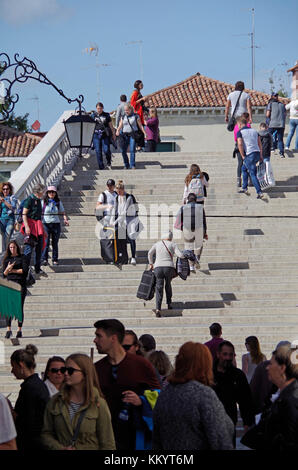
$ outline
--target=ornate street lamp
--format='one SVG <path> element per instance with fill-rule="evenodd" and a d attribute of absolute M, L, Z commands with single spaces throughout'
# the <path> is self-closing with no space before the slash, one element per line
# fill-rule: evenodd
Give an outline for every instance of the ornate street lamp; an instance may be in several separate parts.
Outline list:
<path fill-rule="evenodd" d="M 79 106 L 76 114 L 72 116 L 64 122 L 67 137 L 71 148 L 79 148 L 81 157 L 83 147 L 89 148 L 92 144 L 92 141 L 96 123 L 89 115 L 82 111 L 82 103 L 84 100 L 83 94 L 74 99 L 67 98 L 61 89 L 60 89 L 41 72 L 38 70 L 36 64 L 31 60 L 25 57 L 21 61 L 18 54 L 14 55 L 14 62 L 12 62 L 6 53 L 0 53 L 0 71 L 1 81 L 0 81 L 2 93 L 2 105 L 0 101 L 0 114 L 2 114 L 3 120 L 6 120 L 13 111 L 15 106 L 19 99 L 19 94 L 12 94 L 12 88 L 15 83 L 24 83 L 29 79 L 35 80 L 43 84 L 52 86 L 69 104 L 76 102 Z M 13 75 L 11 79 L 2 76 L 8 70 L 12 71 Z"/>

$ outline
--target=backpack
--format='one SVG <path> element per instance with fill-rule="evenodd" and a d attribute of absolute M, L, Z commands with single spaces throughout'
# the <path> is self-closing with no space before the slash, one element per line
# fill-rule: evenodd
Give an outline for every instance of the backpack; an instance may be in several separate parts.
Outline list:
<path fill-rule="evenodd" d="M 17 210 L 16 217 L 16 221 L 20 224 L 24 223 L 23 222 L 23 214 L 24 204 L 27 198 L 26 198 L 22 200 Z"/>
<path fill-rule="evenodd" d="M 105 216 L 104 211 L 105 213 L 105 211 L 99 208 L 95 210 L 95 214 L 96 218 L 98 221 L 102 220 Z M 103 204 L 105 205 L 107 202 L 107 197 L 105 192 L 102 192 L 103 198 Z M 100 210 L 100 214 L 99 212 Z"/>
<path fill-rule="evenodd" d="M 204 201 L 204 186 L 201 179 L 199 175 L 193 177 L 189 184 L 188 191 L 189 195 L 190 193 L 194 193 L 196 196 L 196 202 Z"/>

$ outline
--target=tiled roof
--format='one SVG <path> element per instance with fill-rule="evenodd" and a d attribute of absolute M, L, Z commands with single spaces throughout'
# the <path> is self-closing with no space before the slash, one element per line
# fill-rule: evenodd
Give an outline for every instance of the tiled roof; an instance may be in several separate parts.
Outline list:
<path fill-rule="evenodd" d="M 27 157 L 33 150 L 42 139 L 40 136 L 36 136 L 31 134 L 18 131 L 9 127 L 0 125 L 0 158 L 7 157 Z"/>
<path fill-rule="evenodd" d="M 183 81 L 146 96 L 145 101 L 146 105 L 153 106 L 160 108 L 202 107 L 225 107 L 228 94 L 234 90 L 234 85 L 212 79 L 198 73 Z M 253 90 L 246 89 L 244 90 L 251 95 L 252 106 L 266 106 L 270 98 L 269 94 Z M 288 103 L 289 99 L 281 99 L 284 103 Z"/>

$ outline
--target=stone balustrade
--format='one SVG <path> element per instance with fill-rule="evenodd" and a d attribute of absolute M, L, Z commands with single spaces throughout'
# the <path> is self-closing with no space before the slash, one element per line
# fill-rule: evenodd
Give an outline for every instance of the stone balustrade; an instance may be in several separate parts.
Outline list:
<path fill-rule="evenodd" d="M 77 149 L 71 149 L 68 142 L 63 121 L 69 118 L 73 111 L 65 111 L 41 141 L 11 176 L 10 181 L 13 186 L 15 195 L 20 202 L 32 193 L 32 189 L 36 183 L 41 183 L 46 186 L 51 185 L 59 186 L 63 176 L 71 171 L 77 160 L 79 153 Z M 4 248 L 1 242 L 2 236 L 0 232 L 0 247 Z"/>
<path fill-rule="evenodd" d="M 58 187 L 64 175 L 72 169 L 76 162 L 79 154 L 76 149 L 71 149 L 67 139 L 63 122 L 72 114 L 72 111 L 65 111 L 41 141 L 15 172 L 10 179 L 10 181 L 14 188 L 15 196 L 21 201 L 32 193 L 32 189 L 36 183 L 41 183 L 47 186 L 52 184 Z"/>

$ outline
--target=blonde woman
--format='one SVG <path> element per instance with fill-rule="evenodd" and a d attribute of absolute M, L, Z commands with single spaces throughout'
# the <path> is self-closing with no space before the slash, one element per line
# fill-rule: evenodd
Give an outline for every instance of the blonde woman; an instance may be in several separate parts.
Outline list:
<path fill-rule="evenodd" d="M 257 337 L 254 336 L 246 337 L 245 344 L 248 352 L 242 356 L 242 370 L 246 375 L 248 382 L 250 383 L 255 370 L 258 364 L 265 361 L 266 357 L 261 351 L 259 342 Z"/>
<path fill-rule="evenodd" d="M 123 180 L 119 180 L 115 187 L 117 194 L 115 201 L 114 207 L 115 215 L 115 224 L 118 230 L 118 238 L 126 238 L 131 248 L 131 264 L 136 265 L 136 238 L 139 232 L 138 211 L 138 205 L 134 196 L 130 194 L 125 191 L 125 186 Z"/>
<path fill-rule="evenodd" d="M 201 171 L 200 167 L 196 164 L 191 164 L 189 172 L 185 179 L 185 186 L 183 195 L 183 199 L 182 203 L 186 205 L 188 196 L 190 193 L 194 193 L 196 196 L 196 203 L 204 205 L 204 198 L 207 197 L 207 188 L 209 184 L 209 177 L 208 173 Z M 203 208 L 203 210 L 204 239 L 208 239 L 206 219 L 205 211 Z"/>
<path fill-rule="evenodd" d="M 149 152 L 156 152 L 156 148 L 157 144 L 159 141 L 159 121 L 157 113 L 157 109 L 155 107 L 151 107 L 149 110 L 149 116 L 147 120 L 145 120 L 146 129 L 145 127 L 145 129 L 147 141 L 146 142 L 146 151 Z"/>
<path fill-rule="evenodd" d="M 45 410 L 44 423 L 42 434 L 42 440 L 44 447 L 48 450 L 115 450 L 115 441 L 111 421 L 111 417 L 109 409 L 100 389 L 97 377 L 92 360 L 87 355 L 78 353 L 70 355 L 67 359 L 65 367 L 61 369 L 65 376 L 65 382 L 61 388 L 59 393 L 50 400 Z"/>
<path fill-rule="evenodd" d="M 139 115 L 134 112 L 134 107 L 130 104 L 126 104 L 124 107 L 124 117 L 120 119 L 119 125 L 116 131 L 116 136 L 121 136 L 121 146 L 124 165 L 125 169 L 136 169 L 135 156 L 136 146 L 137 140 L 141 138 L 144 140 L 146 135 Z M 128 160 L 127 151 L 128 145 L 130 150 L 130 161 Z"/>

